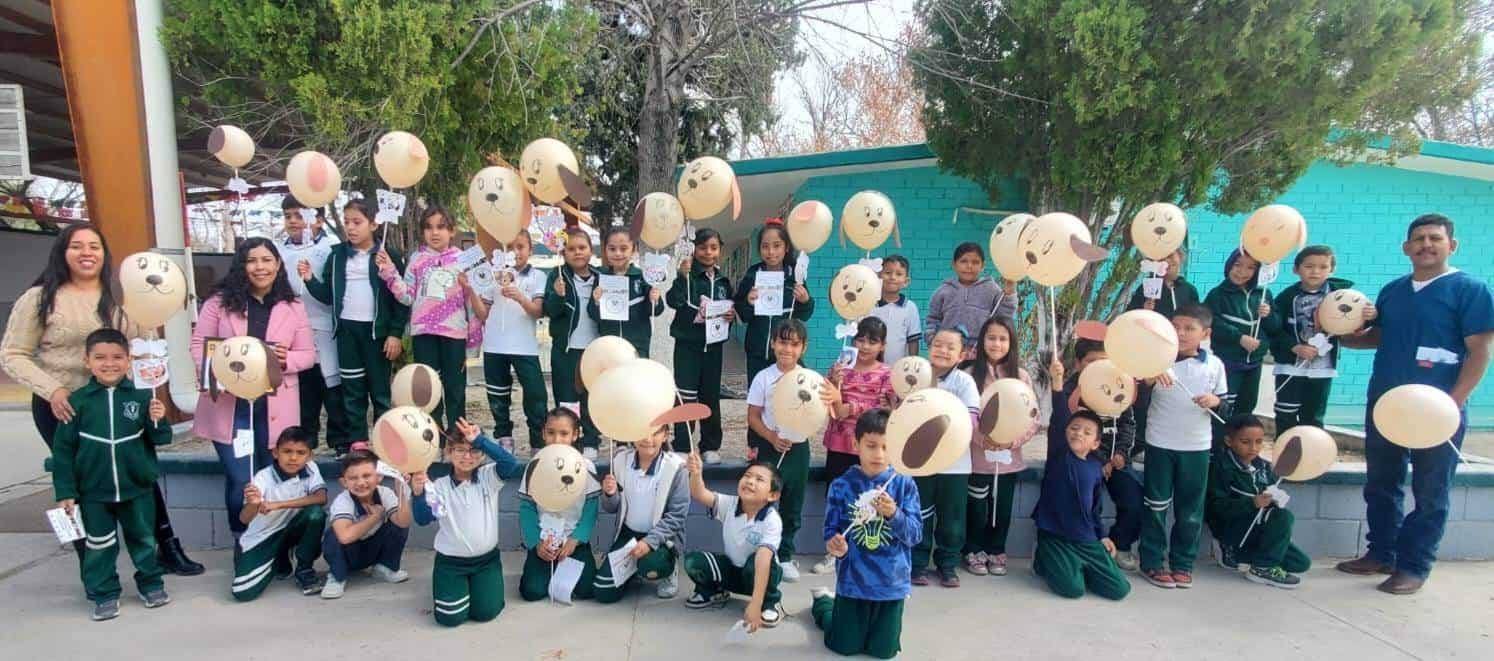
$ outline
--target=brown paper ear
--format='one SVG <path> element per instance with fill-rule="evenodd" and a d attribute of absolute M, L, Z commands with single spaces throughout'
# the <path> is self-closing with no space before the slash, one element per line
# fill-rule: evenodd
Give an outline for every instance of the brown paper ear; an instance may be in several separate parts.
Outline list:
<path fill-rule="evenodd" d="M 261 347 L 265 354 L 266 360 L 267 377 L 269 384 L 269 388 L 266 392 L 274 392 L 280 387 L 283 381 L 283 374 L 279 361 L 275 355 L 272 347 L 268 344 L 261 342 Z"/>
<path fill-rule="evenodd" d="M 227 140 L 226 132 L 220 125 L 211 131 L 208 142 L 208 152 L 215 155 L 224 147 Z"/>
<path fill-rule="evenodd" d="M 1109 256 L 1109 252 L 1104 249 L 1093 245 L 1071 234 L 1069 238 L 1069 244 L 1071 249 L 1075 255 L 1087 262 L 1096 262 L 1103 261 Z"/>
<path fill-rule="evenodd" d="M 557 166 L 557 171 L 568 196 L 578 208 L 585 210 L 590 208 L 591 202 L 591 191 L 577 173 L 564 166 Z"/>
<path fill-rule="evenodd" d="M 1286 440 L 1275 461 L 1275 470 L 1278 476 L 1290 475 L 1295 472 L 1301 461 L 1302 455 L 1301 439 L 1298 435 L 1293 435 Z"/>
<path fill-rule="evenodd" d="M 655 418 L 649 424 L 654 427 L 694 421 L 708 418 L 713 414 L 708 405 L 697 403 L 690 403 L 675 407 Z"/>
<path fill-rule="evenodd" d="M 530 226 L 533 217 L 532 210 L 532 199 L 528 193 L 521 195 L 520 208 L 520 213 L 522 217 L 521 223 L 521 228 L 525 230 Z"/>
<path fill-rule="evenodd" d="M 732 220 L 735 221 L 739 218 L 742 204 L 740 188 L 734 179 L 731 186 L 732 200 Z"/>
<path fill-rule="evenodd" d="M 405 464 L 408 458 L 406 444 L 389 420 L 382 419 L 377 422 L 374 432 L 374 438 L 379 441 L 378 446 L 385 456 L 379 457 L 388 463 L 397 467 Z"/>
<path fill-rule="evenodd" d="M 639 240 L 643 228 L 643 224 L 646 217 L 646 209 L 647 199 L 643 198 L 636 204 L 629 231 L 631 236 L 635 242 Z"/>
<path fill-rule="evenodd" d="M 430 402 L 433 395 L 434 385 L 431 381 L 430 376 L 425 370 L 416 369 L 411 382 L 412 390 L 412 400 L 422 406 Z"/>
<path fill-rule="evenodd" d="M 998 423 L 1000 406 L 1000 392 L 993 394 L 989 401 L 983 406 L 978 419 L 978 428 L 981 435 L 988 436 L 996 427 Z"/>
<path fill-rule="evenodd" d="M 940 442 L 950 423 L 949 416 L 941 414 L 922 423 L 912 432 L 904 445 L 901 457 L 904 465 L 913 468 L 919 468 L 926 464 L 937 450 Z"/>

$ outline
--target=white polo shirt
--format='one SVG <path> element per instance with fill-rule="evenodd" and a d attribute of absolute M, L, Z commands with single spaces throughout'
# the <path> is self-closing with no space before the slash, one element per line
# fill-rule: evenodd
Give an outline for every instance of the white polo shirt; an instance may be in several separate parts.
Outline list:
<path fill-rule="evenodd" d="M 266 467 L 255 474 L 252 483 L 261 493 L 263 500 L 270 502 L 290 501 L 308 496 L 318 491 L 324 491 L 326 486 L 316 464 L 312 461 L 296 474 L 285 475 L 275 466 Z M 249 524 L 239 539 L 240 548 L 247 552 L 287 527 L 292 519 L 299 513 L 299 509 L 283 509 L 257 515 Z"/>
<path fill-rule="evenodd" d="M 636 453 L 629 453 L 634 459 L 623 468 L 627 472 L 627 476 L 622 482 L 624 499 L 635 505 L 626 509 L 624 524 L 629 530 L 640 533 L 648 533 L 655 523 L 652 519 L 654 504 L 658 497 L 657 490 L 659 486 L 660 476 L 657 468 L 663 459 L 663 455 L 656 456 L 652 464 L 640 467 L 634 464 L 640 462 Z"/>
<path fill-rule="evenodd" d="M 946 376 L 939 380 L 938 387 L 956 396 L 966 405 L 970 412 L 978 412 L 980 405 L 980 392 L 972 377 L 962 370 L 954 368 Z M 961 457 L 948 468 L 940 474 L 970 474 L 972 470 L 972 463 L 968 439 Z"/>
<path fill-rule="evenodd" d="M 761 407 L 763 423 L 784 438 L 797 442 L 807 441 L 807 436 L 778 427 L 770 404 L 772 387 L 782 378 L 783 373 L 774 362 L 760 371 L 753 379 L 748 392 L 747 405 Z M 816 401 L 812 403 L 823 405 Z"/>
<path fill-rule="evenodd" d="M 766 506 L 753 517 L 749 517 L 740 510 L 738 496 L 724 494 L 717 492 L 711 515 L 722 523 L 722 539 L 725 553 L 737 568 L 745 567 L 752 558 L 758 548 L 768 548 L 776 555 L 782 539 L 783 525 L 776 507 L 770 504 Z"/>
<path fill-rule="evenodd" d="M 499 540 L 499 501 L 504 482 L 497 476 L 497 465 L 489 461 L 473 471 L 471 480 L 457 481 L 451 474 L 428 482 L 423 496 L 439 524 L 433 544 L 436 551 L 446 556 L 467 558 L 481 556 L 496 548 Z"/>
<path fill-rule="evenodd" d="M 361 251 L 355 250 L 345 263 L 345 288 L 342 297 L 341 319 L 360 322 L 373 322 L 375 317 L 375 303 L 370 282 L 370 266 L 369 251 Z"/>
<path fill-rule="evenodd" d="M 891 364 L 907 355 L 907 343 L 921 341 L 923 320 L 915 302 L 900 294 L 898 302 L 890 304 L 882 300 L 878 301 L 870 315 L 882 320 L 887 328 L 883 362 Z"/>
<path fill-rule="evenodd" d="M 538 340 L 536 336 L 536 319 L 529 316 L 517 302 L 500 295 L 490 303 L 489 314 L 484 326 L 483 351 L 487 353 L 521 356 L 538 356 Z M 515 285 L 521 293 L 532 300 L 542 298 L 547 277 L 545 271 L 528 265 L 525 270 L 517 274 Z"/>
<path fill-rule="evenodd" d="M 367 513 L 362 505 L 358 503 L 349 491 L 344 491 L 336 497 L 328 508 L 328 525 L 339 519 L 345 519 L 355 523 Z M 360 537 L 360 541 L 372 537 L 389 519 L 398 509 L 399 500 L 395 492 L 391 489 L 382 485 L 377 488 L 373 495 L 375 503 L 385 507 L 383 515 L 378 524 L 369 529 Z"/>
<path fill-rule="evenodd" d="M 1228 393 L 1225 366 L 1213 353 L 1200 349 L 1198 356 L 1185 358 L 1176 362 L 1171 369 L 1174 380 L 1186 386 L 1186 390 L 1177 383 L 1164 388 L 1159 384 L 1153 388 L 1147 418 L 1146 443 L 1151 446 L 1177 451 L 1209 451 L 1212 446 L 1212 431 L 1209 412 L 1192 401 L 1194 396 L 1209 393 L 1222 396 Z"/>

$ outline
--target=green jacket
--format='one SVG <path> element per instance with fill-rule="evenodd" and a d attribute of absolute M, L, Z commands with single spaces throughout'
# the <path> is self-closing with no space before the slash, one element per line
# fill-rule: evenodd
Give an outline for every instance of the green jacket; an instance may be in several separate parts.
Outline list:
<path fill-rule="evenodd" d="M 746 300 L 755 285 L 757 273 L 767 267 L 760 262 L 749 267 L 736 289 L 734 303 L 738 319 L 745 320 L 746 326 L 744 348 L 748 356 L 770 361 L 776 360 L 771 348 L 771 330 L 781 321 L 789 316 L 802 321 L 810 319 L 814 311 L 815 301 L 812 295 L 806 303 L 799 303 L 793 300 L 793 292 L 796 282 L 792 268 L 785 266 L 784 303 L 785 313 L 774 316 L 759 316 L 754 313 L 754 306 Z"/>
<path fill-rule="evenodd" d="M 662 298 L 657 302 L 649 302 L 649 293 L 652 288 L 645 280 L 641 270 L 631 265 L 625 274 L 629 280 L 629 312 L 627 321 L 602 321 L 600 307 L 594 298 L 587 302 L 587 314 L 597 323 L 599 335 L 621 336 L 636 348 L 641 356 L 648 356 L 651 339 L 653 318 L 664 311 L 664 304 Z M 603 275 L 616 275 L 608 272 Z"/>
<path fill-rule="evenodd" d="M 1292 350 L 1294 346 L 1305 343 L 1318 332 L 1315 313 L 1318 304 L 1332 291 L 1351 288 L 1354 283 L 1345 279 L 1330 277 L 1317 293 L 1305 293 L 1299 280 L 1278 295 L 1272 305 L 1272 316 L 1274 320 L 1274 331 L 1270 337 L 1270 351 L 1278 365 L 1293 365 L 1299 360 Z M 1340 344 L 1335 341 L 1329 357 L 1329 365 L 1337 365 Z M 1297 309 L 1300 296 L 1302 309 Z"/>
<path fill-rule="evenodd" d="M 1154 311 L 1162 315 L 1170 320 L 1178 307 L 1190 304 L 1197 304 L 1201 302 L 1197 289 L 1181 275 L 1169 288 L 1165 283 L 1161 295 L 1156 304 Z M 1127 306 L 1127 310 L 1143 309 L 1146 301 L 1143 287 L 1138 285 Z"/>
<path fill-rule="evenodd" d="M 1247 468 L 1227 446 L 1214 450 L 1211 456 L 1209 481 L 1206 493 L 1205 517 L 1211 530 L 1217 531 L 1231 544 L 1238 544 L 1241 536 L 1258 513 L 1252 499 L 1279 480 L 1268 461 L 1259 457 L 1255 458 Z"/>
<path fill-rule="evenodd" d="M 726 300 L 734 298 L 731 283 L 718 266 L 710 277 L 698 263 L 692 261 L 689 277 L 677 277 L 665 297 L 666 303 L 677 312 L 670 326 L 670 335 L 680 342 L 703 348 L 705 344 L 705 324 L 696 322 L 695 318 L 699 311 L 699 301 L 702 296 L 708 296 L 713 300 Z"/>
<path fill-rule="evenodd" d="M 346 290 L 346 263 L 357 251 L 346 242 L 334 245 L 320 275 L 305 283 L 307 291 L 317 300 L 332 306 L 332 314 L 335 330 L 340 323 L 343 301 L 343 294 Z M 368 255 L 369 282 L 374 294 L 375 318 L 373 324 L 374 341 L 389 338 L 403 338 L 409 319 L 409 308 L 400 303 L 380 277 L 374 258 L 375 252 L 371 250 Z M 401 255 L 392 246 L 384 248 L 399 272 L 403 272 L 405 265 Z"/>
<path fill-rule="evenodd" d="M 76 413 L 72 420 L 59 426 L 52 446 L 54 491 L 57 500 L 72 499 L 85 502 L 102 503 L 122 502 L 151 493 L 158 476 L 154 446 L 168 444 L 172 439 L 172 429 L 165 420 L 151 424 L 149 417 L 149 404 L 153 396 L 152 391 L 136 389 L 127 378 L 113 387 L 106 387 L 93 378 L 89 383 L 72 394 L 68 400 Z"/>
<path fill-rule="evenodd" d="M 1255 351 L 1247 353 L 1240 343 L 1240 338 L 1250 334 L 1252 325 L 1257 319 L 1256 310 L 1261 302 L 1271 303 L 1270 291 L 1263 287 L 1255 287 L 1249 290 L 1226 280 L 1208 293 L 1203 304 L 1213 313 L 1211 348 L 1228 368 L 1235 369 L 1244 366 L 1253 367 L 1263 360 L 1269 350 L 1269 339 L 1272 333 L 1277 332 L 1276 322 L 1272 315 L 1262 318 L 1255 336 L 1262 343 Z"/>
<path fill-rule="evenodd" d="M 586 310 L 584 303 L 579 299 L 575 283 L 578 277 L 568 264 L 562 263 L 559 267 L 551 271 L 546 280 L 542 305 L 543 314 L 550 320 L 549 326 L 553 351 L 569 351 L 569 339 Z M 554 288 L 556 280 L 561 277 L 566 277 L 566 287 L 564 296 L 555 293 Z M 595 285 L 599 271 L 592 267 L 590 280 Z"/>

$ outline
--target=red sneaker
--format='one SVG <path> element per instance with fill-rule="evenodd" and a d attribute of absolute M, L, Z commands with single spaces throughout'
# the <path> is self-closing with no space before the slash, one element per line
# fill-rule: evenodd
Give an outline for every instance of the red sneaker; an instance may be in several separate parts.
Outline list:
<path fill-rule="evenodd" d="M 1175 587 L 1181 589 L 1186 589 L 1191 588 L 1193 583 L 1191 575 L 1191 572 L 1175 570 L 1170 574 Z"/>
<path fill-rule="evenodd" d="M 930 580 L 926 569 L 913 569 L 911 575 L 911 583 L 915 586 L 926 586 L 930 585 Z"/>
<path fill-rule="evenodd" d="M 1144 579 L 1155 586 L 1166 589 L 1172 589 L 1177 587 L 1174 581 L 1174 574 L 1162 569 L 1154 569 L 1152 570 L 1144 570 L 1141 572 Z"/>

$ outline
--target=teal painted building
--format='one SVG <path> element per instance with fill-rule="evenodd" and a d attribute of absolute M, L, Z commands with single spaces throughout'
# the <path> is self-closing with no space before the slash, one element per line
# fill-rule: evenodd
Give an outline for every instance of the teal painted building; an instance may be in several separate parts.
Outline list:
<path fill-rule="evenodd" d="M 1338 257 L 1337 275 L 1354 281 L 1357 288 L 1373 297 L 1385 282 L 1409 272 L 1409 263 L 1399 250 L 1407 223 L 1420 213 L 1440 212 L 1454 219 L 1459 247 L 1452 264 L 1494 282 L 1494 150 L 1428 142 L 1419 156 L 1401 159 L 1394 166 L 1357 164 L 1341 167 L 1325 162 L 1315 165 L 1276 201 L 1296 207 L 1309 221 L 1309 242 L 1332 245 Z M 722 228 L 738 274 L 756 258 L 747 238 L 763 219 L 777 215 L 786 201 L 821 200 L 837 215 L 848 198 L 859 190 L 872 189 L 885 193 L 896 205 L 902 244 L 899 248 L 890 240 L 872 256 L 905 255 L 911 263 L 912 282 L 904 292 L 925 312 L 934 288 L 953 274 L 950 263 L 954 246 L 966 240 L 986 247 L 992 227 L 1006 213 L 1027 210 L 1020 193 L 993 201 L 973 182 L 940 172 L 930 150 L 924 144 L 734 162 L 745 204 L 741 221 Z M 1185 274 L 1203 294 L 1223 279 L 1223 260 L 1236 245 L 1244 215 L 1229 216 L 1198 208 L 1188 210 L 1190 255 Z M 1328 423 L 1350 427 L 1361 426 L 1372 353 L 1346 350 L 1332 394 Z M 865 255 L 834 237 L 811 257 L 810 287 L 813 295 L 823 299 L 830 279 L 840 267 Z M 816 369 L 825 369 L 839 352 L 832 327 L 840 321 L 832 307 L 824 303 L 810 322 L 810 344 L 805 363 Z M 1479 427 L 1494 427 L 1494 386 L 1486 378 L 1469 403 L 1470 422 Z M 1288 256 L 1273 293 L 1294 282 Z"/>

